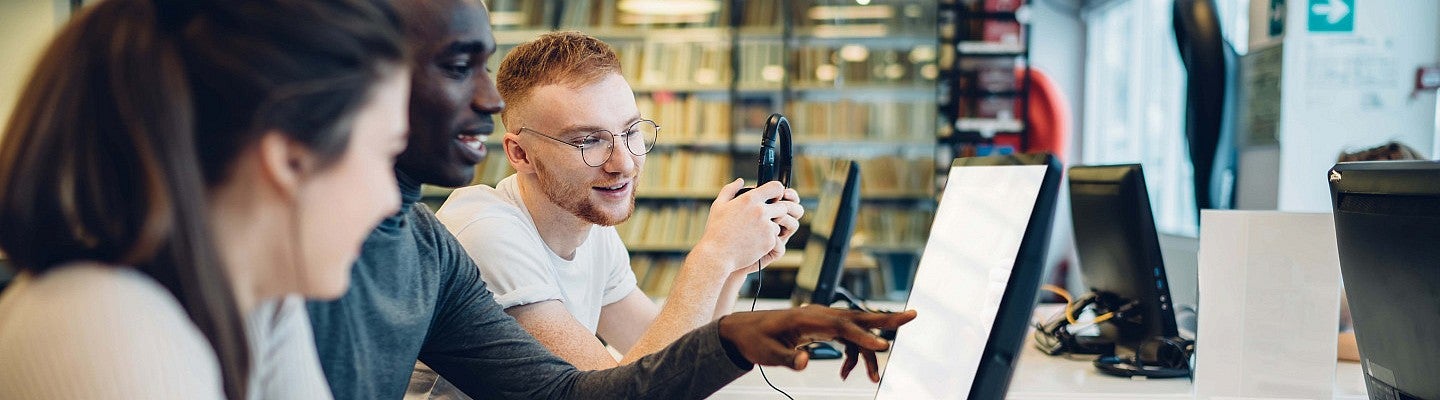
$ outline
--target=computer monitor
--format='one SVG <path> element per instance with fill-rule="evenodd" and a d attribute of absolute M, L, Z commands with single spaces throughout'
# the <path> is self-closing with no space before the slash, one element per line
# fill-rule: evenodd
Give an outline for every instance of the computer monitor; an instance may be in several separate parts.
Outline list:
<path fill-rule="evenodd" d="M 1380 161 L 1337 164 L 1328 174 L 1342 277 L 1348 298 L 1368 394 L 1371 399 L 1440 399 L 1440 380 L 1436 380 L 1436 371 L 1440 371 L 1440 272 L 1440 163 L 1432 161 Z"/>
<path fill-rule="evenodd" d="M 945 186 L 906 307 L 919 311 L 916 319 L 899 328 L 875 398 L 879 399 L 952 398 L 1003 399 L 1025 338 L 1045 265 L 1061 174 L 1059 163 L 1050 155 L 1016 155 L 1008 156 L 955 159 Z"/>
<path fill-rule="evenodd" d="M 791 301 L 797 304 L 808 303 L 828 306 L 843 298 L 836 293 L 846 293 L 840 284 L 860 202 L 859 163 L 849 160 L 838 160 L 831 165 L 822 182 L 818 206 L 810 220 L 810 234 L 806 243 L 801 265 L 796 274 L 795 287 Z"/>
<path fill-rule="evenodd" d="M 1178 337 L 1177 326 L 1158 238 L 1142 169 L 1139 164 L 1099 166 L 1076 166 L 1069 169 L 1069 184 L 1074 238 L 1084 285 L 1096 296 L 1097 305 L 1107 312 L 1129 307 L 1122 317 L 1109 320 L 1115 332 L 1105 332 L 1115 342 L 1118 352 L 1133 352 L 1146 340 L 1156 337 Z"/>

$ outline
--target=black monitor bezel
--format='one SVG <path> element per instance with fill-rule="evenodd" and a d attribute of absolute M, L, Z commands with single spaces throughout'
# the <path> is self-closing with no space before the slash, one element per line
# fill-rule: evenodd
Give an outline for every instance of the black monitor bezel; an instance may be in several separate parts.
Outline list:
<path fill-rule="evenodd" d="M 1039 288 L 1044 276 L 1061 177 L 1063 170 L 1058 161 L 1052 154 L 1036 153 L 954 159 L 951 167 L 1038 165 L 1047 166 L 1009 278 L 967 399 L 999 399 L 1005 396 L 1028 334 Z"/>
<path fill-rule="evenodd" d="M 1368 394 L 1370 398 L 1440 398 L 1440 385 L 1433 380 L 1434 371 L 1440 368 L 1440 343 L 1433 340 L 1434 332 L 1440 328 L 1440 302 L 1433 293 L 1440 293 L 1440 254 L 1431 257 L 1425 253 L 1440 253 L 1431 238 L 1440 235 L 1440 163 L 1433 161 L 1370 161 L 1338 163 L 1327 174 L 1332 203 L 1341 271 L 1347 293 Z M 1407 260 L 1430 260 L 1405 265 Z"/>
<path fill-rule="evenodd" d="M 816 263 L 812 260 L 802 260 L 801 266 L 796 272 L 796 283 L 792 295 L 792 302 L 797 304 L 806 302 L 828 306 L 839 300 L 837 293 L 843 277 L 843 270 L 856 224 L 861 196 L 859 163 L 852 160 L 845 160 L 832 166 L 820 188 L 822 198 L 818 204 L 823 205 L 825 196 L 839 196 L 830 231 L 825 234 L 824 250 L 820 261 Z M 813 290 L 802 288 L 799 280 L 804 274 L 806 268 L 814 268 L 818 265 L 820 269 Z M 842 183 L 838 192 L 826 191 L 828 185 L 838 178 Z M 812 230 L 806 245 L 807 249 L 817 237 L 816 232 Z"/>
<path fill-rule="evenodd" d="M 1135 300 L 1139 309 L 1131 309 L 1126 318 L 1113 320 L 1114 332 L 1107 332 L 1121 351 L 1133 352 L 1145 341 L 1155 337 L 1178 337 L 1178 329 L 1167 276 L 1143 171 L 1140 164 L 1072 166 L 1068 174 L 1072 223 L 1079 266 L 1085 287 L 1111 303 L 1119 299 Z M 1111 258 L 1114 248 L 1113 243 L 1100 241 L 1120 237 L 1127 244 L 1122 251 L 1129 256 L 1122 259 Z M 1092 186 L 1119 186 L 1113 196 L 1090 194 Z M 1124 216 L 1120 222 L 1108 217 L 1115 208 Z M 1098 210 L 1094 207 L 1109 204 L 1110 210 Z M 1105 268 L 1115 262 L 1129 265 Z M 1098 202 L 1089 201 L 1086 196 L 1094 197 Z M 1109 308 L 1119 308 L 1114 303 Z"/>

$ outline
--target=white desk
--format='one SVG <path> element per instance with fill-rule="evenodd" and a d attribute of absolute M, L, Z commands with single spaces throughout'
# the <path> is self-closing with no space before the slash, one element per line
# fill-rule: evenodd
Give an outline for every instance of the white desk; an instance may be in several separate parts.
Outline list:
<path fill-rule="evenodd" d="M 1101 374 L 1089 361 L 1048 356 L 1030 346 L 1028 339 L 1012 378 L 1008 399 L 1035 399 L 1098 400 L 1121 399 L 1194 399 L 1193 386 L 1189 379 L 1135 380 Z M 805 371 L 794 371 L 781 367 L 766 367 L 765 373 L 775 385 L 797 399 L 872 399 L 878 386 L 866 379 L 863 364 L 858 366 L 847 381 L 839 379 L 840 360 L 812 360 Z M 784 398 L 767 385 L 757 369 L 747 374 L 715 394 L 711 399 L 735 399 Z M 1356 400 L 1366 399 L 1359 363 L 1339 362 L 1336 371 L 1335 399 Z M 788 307 L 788 302 L 762 299 L 756 309 Z M 902 309 L 904 304 L 872 302 L 872 306 L 896 310 Z M 750 299 L 737 300 L 738 311 L 749 310 Z M 883 366 L 889 353 L 879 353 L 879 359 Z M 1043 308 L 1036 315 L 1050 315 Z"/>

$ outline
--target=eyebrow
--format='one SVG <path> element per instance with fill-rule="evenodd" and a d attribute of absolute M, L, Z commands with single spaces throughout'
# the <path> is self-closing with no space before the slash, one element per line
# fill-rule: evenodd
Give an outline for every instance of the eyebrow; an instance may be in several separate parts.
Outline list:
<path fill-rule="evenodd" d="M 456 42 L 449 44 L 442 53 L 445 54 L 457 54 L 488 53 L 490 52 L 492 46 L 482 41 L 465 41 L 461 42 Z"/>
<path fill-rule="evenodd" d="M 557 135 L 563 137 L 568 135 L 583 134 L 588 134 L 592 132 L 603 130 L 610 131 L 609 129 L 593 125 L 574 125 L 561 129 Z M 628 120 L 624 125 L 625 128 L 643 119 L 637 113 Z"/>

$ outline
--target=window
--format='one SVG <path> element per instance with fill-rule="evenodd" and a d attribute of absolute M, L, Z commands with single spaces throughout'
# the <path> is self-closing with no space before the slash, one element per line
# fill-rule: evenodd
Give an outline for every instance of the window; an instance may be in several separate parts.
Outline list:
<path fill-rule="evenodd" d="M 1143 165 L 1157 227 L 1163 233 L 1190 236 L 1198 236 L 1198 224 L 1193 191 L 1193 174 L 1183 133 L 1185 82 L 1172 27 L 1173 0 L 1115 0 L 1086 11 L 1084 15 L 1087 31 L 1087 50 L 1081 160 L 1087 164 L 1139 163 Z M 1246 37 L 1227 33 L 1245 30 L 1225 28 L 1244 25 L 1248 2 L 1237 0 L 1222 0 L 1218 6 L 1227 39 L 1244 44 Z"/>

